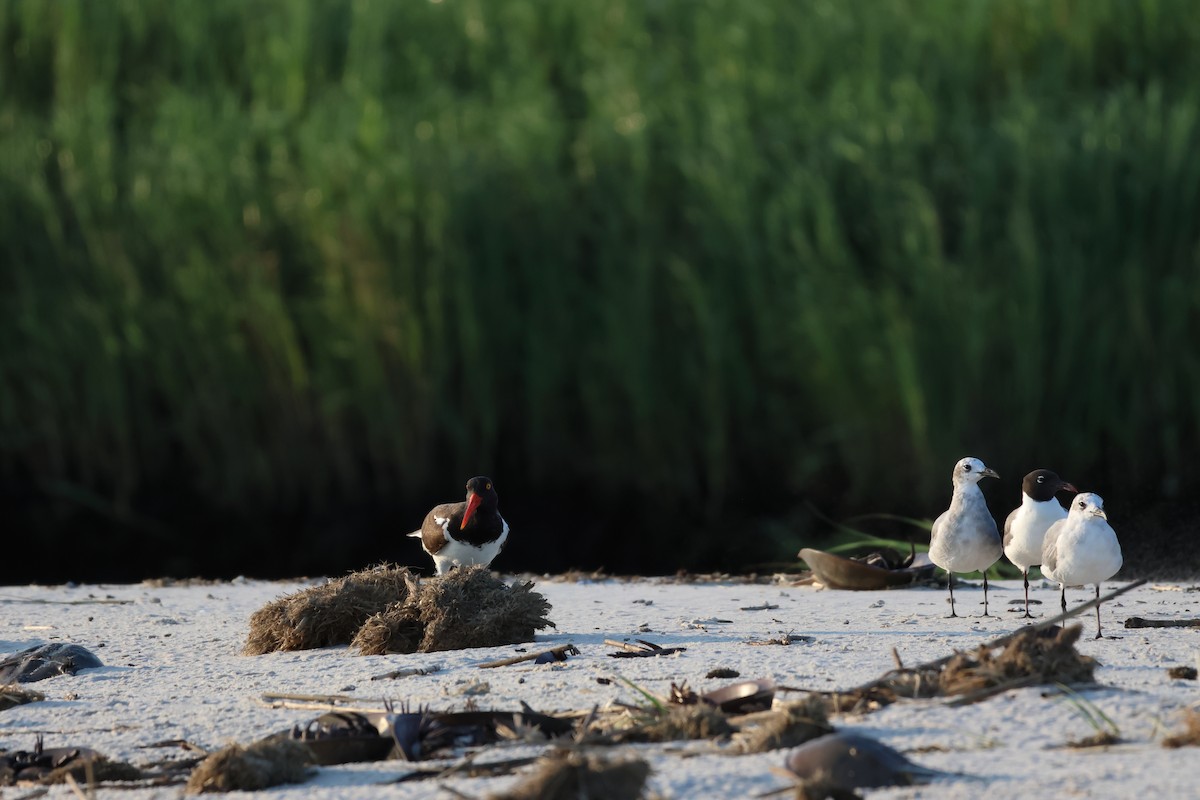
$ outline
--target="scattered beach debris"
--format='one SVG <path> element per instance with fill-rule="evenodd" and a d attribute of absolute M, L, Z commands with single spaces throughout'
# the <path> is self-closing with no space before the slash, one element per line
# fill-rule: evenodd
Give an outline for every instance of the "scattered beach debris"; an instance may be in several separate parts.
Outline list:
<path fill-rule="evenodd" d="M 788 755 L 785 762 L 786 769 L 798 777 L 797 796 L 810 800 L 850 797 L 855 789 L 922 784 L 949 774 L 917 765 L 889 746 L 865 735 L 845 731 L 827 734 L 799 746 Z"/>
<path fill-rule="evenodd" d="M 504 741 L 538 742 L 573 734 L 576 729 L 574 720 L 538 713 L 522 702 L 522 710 L 517 712 L 483 710 L 435 713 L 422 711 L 415 727 L 411 718 L 404 720 L 393 714 L 392 732 L 403 755 L 412 760 L 428 758 L 439 751 L 452 748 L 478 746 Z"/>
<path fill-rule="evenodd" d="M 1169 748 L 1175 748 L 1200 745 L 1200 713 L 1194 709 L 1187 709 L 1184 713 L 1184 731 L 1167 737 L 1162 740 L 1162 746 Z"/>
<path fill-rule="evenodd" d="M 291 739 L 272 737 L 245 746 L 233 744 L 207 757 L 197 766 L 188 779 L 184 794 L 237 791 L 255 791 L 286 783 L 302 783 L 310 777 L 313 752 L 305 743 Z"/>
<path fill-rule="evenodd" d="M 597 755 L 574 751 L 556 750 L 539 760 L 537 769 L 529 777 L 503 793 L 492 796 L 492 800 L 577 800 L 581 798 L 639 798 L 644 796 L 645 786 L 651 770 L 646 761 L 637 758 L 607 759 Z"/>
<path fill-rule="evenodd" d="M 1095 665 L 1094 659 L 1082 655 L 1074 648 L 1083 627 L 1076 626 L 1039 630 L 1025 628 L 999 642 L 987 643 L 970 652 L 956 652 L 953 656 L 912 668 L 898 668 L 866 686 L 835 696 L 833 705 L 840 711 L 869 711 L 889 704 L 900 698 L 925 698 L 939 696 L 954 696 L 951 705 L 967 705 L 1016 688 L 1049 683 L 1071 684 L 1092 682 Z"/>
<path fill-rule="evenodd" d="M 494 668 L 532 661 L 537 664 L 559 662 L 567 660 L 568 656 L 579 655 L 580 651 L 572 644 L 566 644 L 535 653 L 527 653 L 519 656 L 486 662 L 476 666 L 481 669 L 487 669 Z"/>
<path fill-rule="evenodd" d="M 811 548 L 802 548 L 797 555 L 808 565 L 817 581 L 829 588 L 852 590 L 878 590 L 916 584 L 933 579 L 936 567 L 925 553 L 917 554 L 914 549 L 907 558 L 902 558 L 894 551 L 880 550 L 861 557 L 849 558 Z"/>
<path fill-rule="evenodd" d="M 1056 625 L 1144 584 L 1143 578 L 1035 625 L 1026 626 L 981 645 L 972 653 L 959 652 L 912 668 L 899 667 L 870 682 L 849 690 L 816 693 L 828 695 L 833 708 L 841 712 L 871 711 L 891 703 L 900 698 L 926 698 L 941 695 L 958 695 L 950 704 L 963 705 L 979 701 L 1012 689 L 1044 683 L 1070 684 L 1091 682 L 1095 667 L 1095 660 L 1079 654 L 1074 645 L 1083 629 L 1078 625 L 1060 629 Z M 991 651 L 1004 648 L 997 656 Z"/>
<path fill-rule="evenodd" d="M 740 677 L 740 673 L 738 671 L 731 668 L 723 667 L 715 668 L 706 673 L 705 677 L 709 679 L 727 679 Z"/>
<path fill-rule="evenodd" d="M 1197 680 L 1198 675 L 1198 671 L 1196 667 L 1188 666 L 1177 666 L 1168 669 L 1168 677 L 1172 679 L 1181 680 Z"/>
<path fill-rule="evenodd" d="M 633 726 L 617 732 L 613 743 L 634 742 L 664 742 L 684 740 L 719 739 L 728 737 L 737 730 L 729 721 L 727 715 L 715 706 L 703 703 L 690 705 L 673 705 L 661 711 L 653 712 L 648 719 L 644 719 Z"/>
<path fill-rule="evenodd" d="M 369 617 L 407 599 L 411 585 L 416 582 L 407 568 L 385 564 L 360 571 L 280 597 L 255 612 L 250 619 L 250 633 L 242 653 L 249 655 L 263 654 L 279 650 L 290 651 L 349 644 Z"/>
<path fill-rule="evenodd" d="M 1076 715 L 1085 721 L 1093 730 L 1092 734 L 1082 739 L 1069 741 L 1067 747 L 1075 749 L 1113 745 L 1121 742 L 1120 731 L 1114 720 L 1110 717 L 1091 700 L 1068 686 L 1058 685 L 1060 702 L 1069 703 Z"/>
<path fill-rule="evenodd" d="M 319 765 L 329 765 L 356 762 L 381 760 L 387 757 L 395 744 L 392 734 L 391 722 L 385 712 L 330 711 L 312 720 L 303 726 L 298 725 L 287 731 L 275 734 L 263 741 L 299 741 L 310 749 L 312 762 Z"/>
<path fill-rule="evenodd" d="M 740 607 L 739 610 L 744 611 L 750 611 L 773 610 L 777 609 L 781 606 L 767 602 L 761 603 L 763 604 L 752 606 Z"/>
<path fill-rule="evenodd" d="M 791 632 L 787 632 L 779 636 L 766 639 L 760 639 L 750 640 L 746 642 L 747 645 L 756 646 L 769 646 L 773 645 L 782 646 L 787 646 L 798 642 L 805 643 L 814 641 L 814 637 L 806 635 L 797 635 Z"/>
<path fill-rule="evenodd" d="M 0 711 L 27 703 L 45 701 L 45 695 L 40 692 L 22 687 L 16 684 L 0 685 Z"/>
<path fill-rule="evenodd" d="M 1176 619 L 1150 619 L 1139 617 L 1129 617 L 1124 622 L 1124 627 L 1128 629 L 1149 628 L 1195 628 L 1200 627 L 1200 618 Z"/>
<path fill-rule="evenodd" d="M 32 751 L 17 751 L 0 754 L 0 786 L 13 785 L 26 782 L 47 785 L 66 783 L 70 779 L 81 782 L 90 783 L 139 780 L 143 776 L 139 770 L 126 763 L 109 759 L 94 749 L 83 747 L 67 747 L 45 748 L 40 734 Z"/>
<path fill-rule="evenodd" d="M 372 676 L 370 681 L 395 679 L 432 674 L 440 671 L 444 666 L 440 663 L 424 667 L 414 667 L 402 668 L 378 675 Z"/>
<path fill-rule="evenodd" d="M 392 653 L 430 652 L 481 647 L 493 647 L 532 641 L 537 630 L 555 626 L 547 617 L 551 605 L 542 594 L 533 591 L 533 583 L 506 584 L 482 565 L 453 570 L 445 576 L 418 582 L 415 577 L 407 576 L 408 590 L 406 598 L 369 617 L 352 640 L 351 645 L 365 655 Z"/>
<path fill-rule="evenodd" d="M 62 643 L 52 643 L 28 648 L 0 660 L 0 684 L 35 682 L 60 675 L 75 675 L 79 670 L 102 667 L 103 663 L 92 653 L 81 645 Z"/>
<path fill-rule="evenodd" d="M 621 649 L 617 652 L 607 654 L 615 658 L 654 657 L 673 654 L 686 651 L 687 647 L 663 647 L 647 640 L 639 639 L 632 643 L 609 639 L 605 639 L 604 644 Z"/>
<path fill-rule="evenodd" d="M 734 751 L 741 753 L 758 753 L 770 750 L 794 747 L 816 738 L 832 733 L 835 729 L 827 722 L 826 705 L 820 696 L 811 696 L 806 699 L 760 716 L 753 727 L 746 726 L 735 736 Z"/>

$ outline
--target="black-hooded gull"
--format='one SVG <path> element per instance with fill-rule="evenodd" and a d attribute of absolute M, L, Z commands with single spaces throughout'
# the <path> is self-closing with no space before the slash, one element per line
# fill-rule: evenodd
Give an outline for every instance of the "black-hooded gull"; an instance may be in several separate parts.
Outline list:
<path fill-rule="evenodd" d="M 1075 487 L 1050 470 L 1040 469 L 1026 474 L 1022 484 L 1022 504 L 1011 512 L 1005 521 L 1003 542 L 1004 554 L 1013 564 L 1022 570 L 1024 582 L 1025 602 L 1024 618 L 1030 618 L 1028 572 L 1030 568 L 1041 564 L 1044 539 L 1047 530 L 1055 522 L 1067 518 L 1067 511 L 1056 498 L 1056 493 L 1060 491 L 1078 492 Z"/>

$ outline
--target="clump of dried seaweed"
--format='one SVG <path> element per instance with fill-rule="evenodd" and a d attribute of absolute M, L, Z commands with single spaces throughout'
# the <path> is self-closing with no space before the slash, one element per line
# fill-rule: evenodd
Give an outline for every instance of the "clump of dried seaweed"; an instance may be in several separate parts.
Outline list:
<path fill-rule="evenodd" d="M 0 685 L 0 711 L 27 703 L 45 701 L 45 695 L 40 692 L 22 687 L 16 684 Z"/>
<path fill-rule="evenodd" d="M 348 644 L 366 620 L 395 603 L 403 602 L 408 596 L 411 586 L 415 581 L 407 568 L 385 564 L 354 573 L 278 598 L 254 613 L 250 621 L 250 633 L 243 652 L 249 656 L 281 650 L 290 651 Z"/>
<path fill-rule="evenodd" d="M 79 759 L 56 768 L 37 779 L 37 784 L 50 785 L 66 783 L 69 776 L 78 783 L 87 785 L 108 782 L 135 781 L 143 778 L 142 771 L 126 762 L 110 759 L 102 755 L 88 759 Z"/>
<path fill-rule="evenodd" d="M 1039 631 L 1022 631 L 1010 639 L 998 653 L 986 644 L 972 653 L 958 653 L 946 664 L 939 677 L 940 693 L 946 695 L 973 695 L 995 689 L 1000 691 L 1021 686 L 1051 683 L 1072 684 L 1090 682 L 1094 679 L 1095 660 L 1079 653 L 1075 646 L 1083 629 L 1080 625 Z"/>
<path fill-rule="evenodd" d="M 1188 708 L 1184 716 L 1184 731 L 1167 737 L 1162 740 L 1162 746 L 1169 748 L 1200 745 L 1200 712 Z"/>
<path fill-rule="evenodd" d="M 410 579 L 406 598 L 366 620 L 351 644 L 365 654 L 429 652 L 475 647 L 491 647 L 531 641 L 537 630 L 555 626 L 547 617 L 551 606 L 544 596 L 532 589 L 533 583 L 505 584 L 482 565 L 455 570 L 443 577 L 422 582 Z"/>
<path fill-rule="evenodd" d="M 730 723 L 726 714 L 715 707 L 702 703 L 682 706 L 673 705 L 651 712 L 632 725 L 611 732 L 611 741 L 615 743 L 624 742 L 660 742 L 724 738 L 738 730 Z"/>
<path fill-rule="evenodd" d="M 872 711 L 903 698 L 926 698 L 940 696 L 958 696 L 957 703 L 975 702 L 1010 689 L 1041 684 L 1061 683 L 1066 685 L 1092 682 L 1096 661 L 1079 653 L 1075 646 L 1083 628 L 1079 625 L 1063 628 L 1024 629 L 995 642 L 984 644 L 970 652 L 958 652 L 949 657 L 910 668 L 900 667 L 871 682 L 850 690 L 828 694 L 827 701 L 831 711 L 846 713 Z"/>
<path fill-rule="evenodd" d="M 237 791 L 254 791 L 285 783 L 299 783 L 307 780 L 313 759 L 312 753 L 306 745 L 294 740 L 273 738 L 259 741 L 244 747 L 235 743 L 211 755 L 201 762 L 192 773 L 185 788 L 185 794 Z"/>
<path fill-rule="evenodd" d="M 569 751 L 555 751 L 540 760 L 538 769 L 526 779 L 504 793 L 492 796 L 493 800 L 576 800 L 580 798 L 638 798 L 644 796 L 645 785 L 651 771 L 649 765 L 642 759 L 611 760 L 595 755 Z"/>
<path fill-rule="evenodd" d="M 811 695 L 806 699 L 769 712 L 754 727 L 746 727 L 737 735 L 733 750 L 742 753 L 758 753 L 775 749 L 790 748 L 832 732 L 833 728 L 827 721 L 827 705 L 821 696 Z"/>

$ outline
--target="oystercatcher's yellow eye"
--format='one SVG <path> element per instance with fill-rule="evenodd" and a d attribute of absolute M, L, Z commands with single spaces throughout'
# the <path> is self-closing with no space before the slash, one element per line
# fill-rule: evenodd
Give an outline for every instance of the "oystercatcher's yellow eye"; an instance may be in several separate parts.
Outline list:
<path fill-rule="evenodd" d="M 485 490 L 490 490 L 493 488 L 492 487 L 491 483 L 487 483 L 485 487 Z"/>

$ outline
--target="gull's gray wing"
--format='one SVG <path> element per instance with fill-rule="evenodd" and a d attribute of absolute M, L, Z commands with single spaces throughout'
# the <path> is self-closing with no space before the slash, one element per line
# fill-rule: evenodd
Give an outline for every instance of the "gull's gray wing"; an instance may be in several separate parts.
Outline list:
<path fill-rule="evenodd" d="M 931 543 L 936 540 L 942 527 L 948 512 L 944 512 L 937 517 L 933 523 L 931 530 L 931 535 L 930 539 Z"/>
<path fill-rule="evenodd" d="M 1020 508 L 1012 510 L 1006 519 L 1004 524 L 1003 541 L 1003 547 L 1007 548 L 1013 537 L 1011 529 L 1012 526 Z"/>
<path fill-rule="evenodd" d="M 1041 569 L 1044 576 L 1048 573 L 1053 574 L 1057 565 L 1057 541 L 1066 521 L 1061 520 L 1053 523 L 1048 529 L 1044 539 L 1042 556 Z"/>

